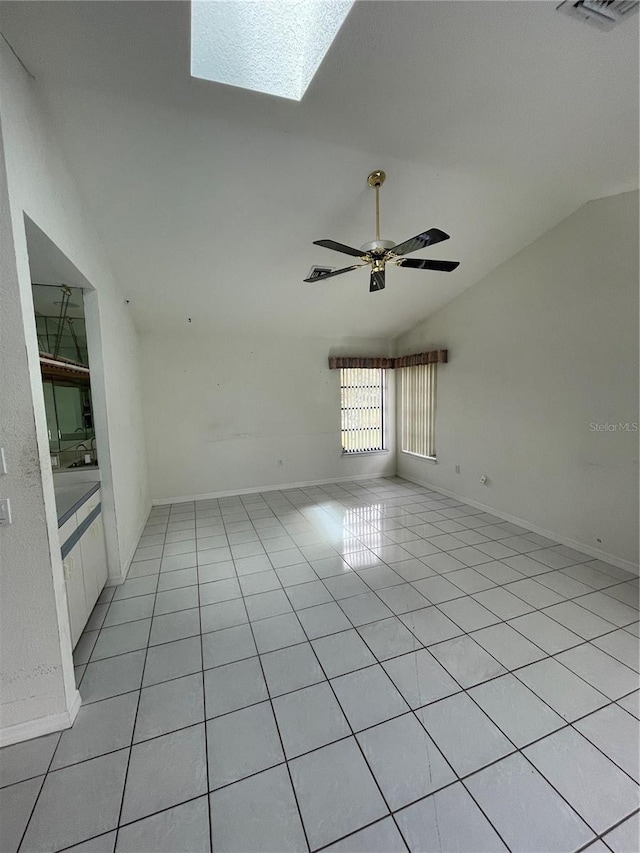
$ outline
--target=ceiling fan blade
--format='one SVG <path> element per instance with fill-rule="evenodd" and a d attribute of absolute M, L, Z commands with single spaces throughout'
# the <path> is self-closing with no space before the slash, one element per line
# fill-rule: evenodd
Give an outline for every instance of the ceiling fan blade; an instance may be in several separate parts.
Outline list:
<path fill-rule="evenodd" d="M 305 278 L 304 282 L 312 283 L 336 276 L 356 269 L 361 267 L 364 264 L 355 265 L 321 274 L 317 276 L 310 278 Z"/>
<path fill-rule="evenodd" d="M 396 262 L 398 266 L 416 269 L 422 269 L 451 272 L 458 267 L 460 262 L 425 259 L 413 259 L 401 258 Z"/>
<path fill-rule="evenodd" d="M 314 245 L 316 245 L 356 257 L 364 257 L 366 253 L 359 249 L 353 248 L 329 239 L 314 241 Z"/>
<path fill-rule="evenodd" d="M 432 228 L 402 243 L 398 244 L 388 251 L 396 255 L 404 255 L 445 240 L 450 239 L 449 235 L 437 228 Z"/>
<path fill-rule="evenodd" d="M 372 269 L 370 280 L 370 292 L 380 291 L 385 288 L 385 272 L 384 268 L 376 270 Z"/>

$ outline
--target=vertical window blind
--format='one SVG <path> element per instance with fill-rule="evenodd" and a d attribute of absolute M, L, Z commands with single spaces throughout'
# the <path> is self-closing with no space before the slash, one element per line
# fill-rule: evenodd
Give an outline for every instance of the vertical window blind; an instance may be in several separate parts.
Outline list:
<path fill-rule="evenodd" d="M 436 363 L 401 368 L 401 417 L 402 451 L 425 457 L 435 457 L 435 414 L 436 392 Z"/>
<path fill-rule="evenodd" d="M 341 388 L 341 428 L 343 453 L 367 452 L 384 449 L 384 373 L 383 369 L 351 368 L 340 368 Z"/>

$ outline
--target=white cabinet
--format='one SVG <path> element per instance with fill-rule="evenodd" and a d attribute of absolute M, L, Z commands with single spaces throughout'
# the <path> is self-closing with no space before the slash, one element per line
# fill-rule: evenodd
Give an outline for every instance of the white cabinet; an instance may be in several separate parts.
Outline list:
<path fill-rule="evenodd" d="M 91 495 L 59 529 L 63 554 L 63 566 L 71 631 L 72 644 L 74 648 L 106 582 L 108 573 L 106 550 L 101 512 L 97 507 L 100 501 L 99 491 Z"/>
<path fill-rule="evenodd" d="M 84 533 L 79 542 L 81 548 L 86 600 L 88 610 L 87 619 L 94 606 L 106 582 L 107 576 L 107 562 L 101 513 L 99 514 Z"/>
<path fill-rule="evenodd" d="M 86 599 L 82 556 L 80 543 L 77 543 L 69 552 L 63 561 L 64 576 L 65 580 L 72 642 L 72 646 L 75 647 L 89 616 Z"/>

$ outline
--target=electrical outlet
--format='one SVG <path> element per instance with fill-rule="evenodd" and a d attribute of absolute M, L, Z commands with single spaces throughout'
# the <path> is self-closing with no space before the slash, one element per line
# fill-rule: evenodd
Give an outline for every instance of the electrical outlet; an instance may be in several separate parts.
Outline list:
<path fill-rule="evenodd" d="M 480 478 L 480 484 L 482 485 L 486 485 L 488 480 L 487 476 L 483 474 Z"/>
<path fill-rule="evenodd" d="M 461 466 L 457 465 L 455 467 L 455 472 L 456 474 L 460 474 L 460 467 Z"/>

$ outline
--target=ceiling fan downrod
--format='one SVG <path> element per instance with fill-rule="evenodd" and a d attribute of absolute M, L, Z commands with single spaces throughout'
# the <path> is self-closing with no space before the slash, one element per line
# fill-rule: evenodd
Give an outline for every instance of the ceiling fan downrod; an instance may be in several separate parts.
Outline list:
<path fill-rule="evenodd" d="M 380 240 L 380 223 L 379 200 L 379 191 L 386 178 L 386 173 L 381 170 L 375 170 L 367 177 L 367 182 L 370 187 L 375 188 L 376 194 L 376 240 Z"/>
<path fill-rule="evenodd" d="M 386 179 L 386 173 L 381 170 L 375 170 L 368 175 L 367 184 L 376 190 L 376 229 L 376 236 L 375 240 L 364 244 L 360 247 L 362 251 L 375 255 L 383 256 L 387 250 L 391 248 L 395 245 L 395 241 L 391 240 L 383 240 L 380 236 L 380 203 L 379 194 L 380 188 Z"/>

